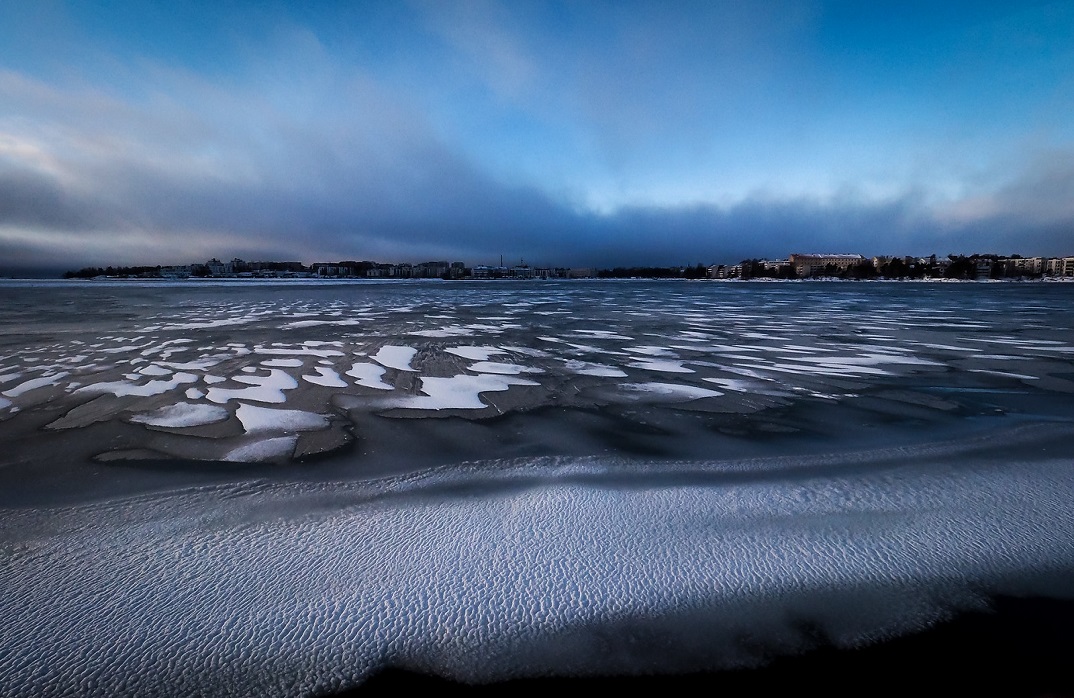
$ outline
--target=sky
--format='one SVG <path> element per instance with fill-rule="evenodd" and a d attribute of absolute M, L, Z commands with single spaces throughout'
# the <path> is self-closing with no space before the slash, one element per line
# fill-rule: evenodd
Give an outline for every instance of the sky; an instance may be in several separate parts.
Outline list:
<path fill-rule="evenodd" d="M 733 263 L 749 258 L 784 259 L 789 253 L 1074 255 L 1074 2 L 725 0 L 644 2 L 481 0 L 119 2 L 107 0 L 0 0 L 0 269 L 75 269 L 83 266 L 185 264 L 211 259 L 413 262 L 436 260 L 584 267 Z"/>

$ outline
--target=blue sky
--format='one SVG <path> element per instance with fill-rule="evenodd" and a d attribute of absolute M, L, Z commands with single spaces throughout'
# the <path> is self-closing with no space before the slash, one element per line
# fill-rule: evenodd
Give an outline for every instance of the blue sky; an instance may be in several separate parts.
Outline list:
<path fill-rule="evenodd" d="M 316 261 L 363 259 L 386 261 L 460 260 L 472 264 L 521 259 L 540 265 L 595 266 L 729 262 L 805 251 L 916 255 L 983 252 L 1059 255 L 1074 253 L 1074 2 L 493 2 L 140 2 L 0 0 L 0 268 L 187 263 L 211 257 Z"/>

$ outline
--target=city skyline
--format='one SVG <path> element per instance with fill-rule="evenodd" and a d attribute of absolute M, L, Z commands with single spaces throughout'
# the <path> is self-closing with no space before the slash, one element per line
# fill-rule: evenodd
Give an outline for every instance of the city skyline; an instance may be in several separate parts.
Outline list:
<path fill-rule="evenodd" d="M 922 255 L 986 249 L 1049 256 L 1067 255 L 1074 230 L 1074 126 L 1066 116 L 1074 105 L 1074 8 L 1067 2 L 850 4 L 830 1 L 769 3 L 531 2 L 290 3 L 118 3 L 55 1 L 39 3 L 0 2 L 0 273 L 54 268 L 58 257 L 75 266 L 207 258 L 220 252 L 248 259 L 347 259 L 356 248 L 371 258 L 400 260 L 516 258 L 572 266 L 662 264 L 779 256 L 789 248 Z"/>

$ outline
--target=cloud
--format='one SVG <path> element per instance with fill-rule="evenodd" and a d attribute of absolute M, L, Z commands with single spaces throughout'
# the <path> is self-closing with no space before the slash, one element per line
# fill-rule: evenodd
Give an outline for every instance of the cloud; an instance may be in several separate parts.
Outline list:
<path fill-rule="evenodd" d="M 586 192 L 492 170 L 411 91 L 372 71 L 339 59 L 308 27 L 283 25 L 265 45 L 247 47 L 242 64 L 230 73 L 210 76 L 147 60 L 124 66 L 120 82 L 68 83 L 0 70 L 0 252 L 21 265 L 82 264 L 147 264 L 201 261 L 209 257 L 260 259 L 419 261 L 447 258 L 475 264 L 522 258 L 541 265 L 592 266 L 732 262 L 751 257 L 780 258 L 793 251 L 858 252 L 864 254 L 940 254 L 998 249 L 1027 254 L 1070 254 L 1074 155 L 1056 148 L 1026 158 L 1016 176 L 973 187 L 939 204 L 924 185 L 873 197 L 847 186 L 828 195 L 743 195 L 664 206 L 614 203 L 596 211 L 577 204 Z M 434 15 L 448 41 L 471 63 L 489 58 L 482 78 L 522 110 L 547 96 L 548 106 L 533 112 L 542 120 L 561 107 L 592 133 L 610 133 L 604 147 L 638 160 L 656 144 L 674 149 L 702 139 L 713 98 L 692 106 L 689 89 L 730 68 L 753 44 L 722 30 L 713 50 L 726 59 L 709 73 L 687 66 L 680 82 L 654 88 L 666 67 L 705 49 L 702 29 L 723 18 L 728 26 L 779 27 L 793 34 L 795 22 L 745 24 L 723 8 L 692 27 L 675 18 L 653 18 L 654 36 L 687 44 L 679 53 L 638 33 L 645 24 L 631 15 L 589 49 L 572 49 L 563 60 L 585 58 L 573 69 L 556 60 L 540 60 L 509 19 L 460 6 Z M 677 170 L 661 160 L 640 169 L 645 172 Z M 654 91 L 663 99 L 638 100 L 637 93 Z M 727 94 L 745 94 L 741 83 Z M 626 54 L 626 67 L 612 64 Z"/>

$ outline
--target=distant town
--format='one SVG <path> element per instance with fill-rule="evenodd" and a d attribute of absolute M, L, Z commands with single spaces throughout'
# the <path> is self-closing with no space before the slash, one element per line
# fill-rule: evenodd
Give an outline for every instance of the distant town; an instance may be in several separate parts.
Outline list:
<path fill-rule="evenodd" d="M 149 278 L 172 279 L 210 278 L 408 279 L 437 278 L 449 280 L 470 279 L 637 278 L 734 279 L 812 279 L 827 278 L 857 280 L 880 279 L 931 279 L 976 280 L 1074 278 L 1074 257 L 1023 257 L 1018 255 L 1002 256 L 994 254 L 950 255 L 945 257 L 875 256 L 870 258 L 857 254 L 794 253 L 781 260 L 749 259 L 734 265 L 710 264 L 658 267 L 572 268 L 531 266 L 521 261 L 516 265 L 467 265 L 463 262 L 432 261 L 421 263 L 388 264 L 369 261 L 347 261 L 307 264 L 295 261 L 249 262 L 237 258 L 226 262 L 214 258 L 202 263 L 173 266 L 89 267 L 63 273 L 63 278 Z"/>

